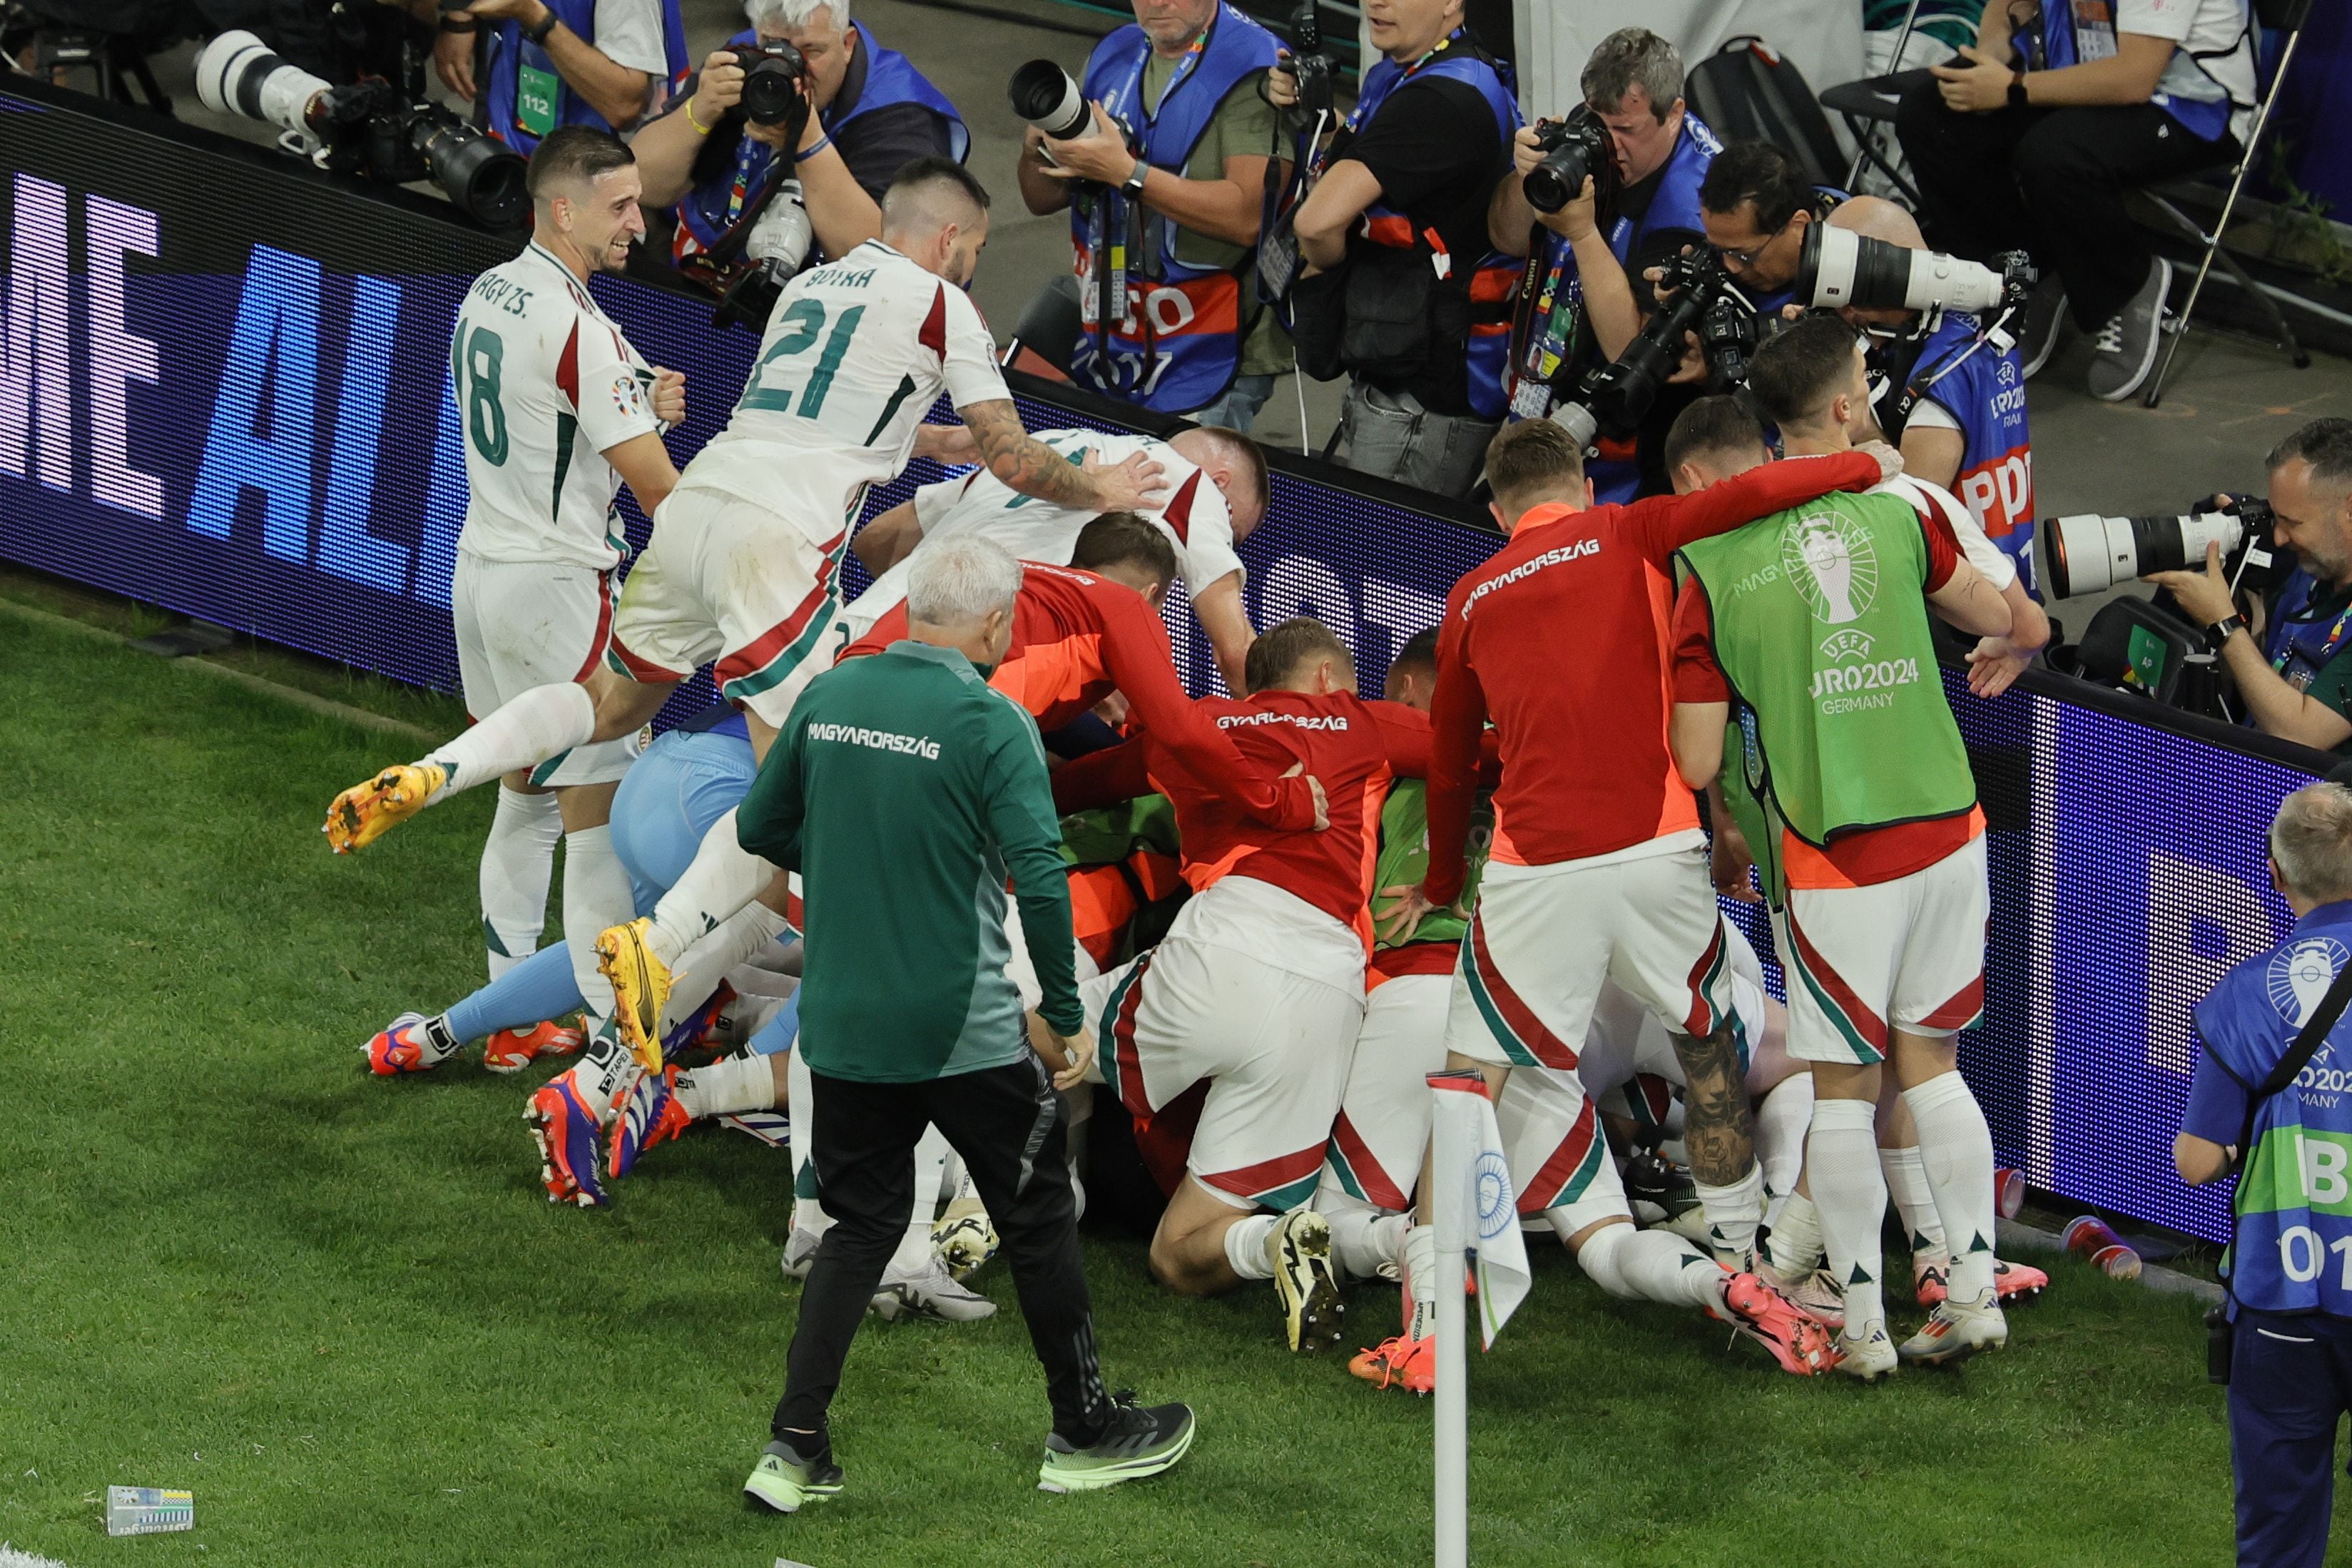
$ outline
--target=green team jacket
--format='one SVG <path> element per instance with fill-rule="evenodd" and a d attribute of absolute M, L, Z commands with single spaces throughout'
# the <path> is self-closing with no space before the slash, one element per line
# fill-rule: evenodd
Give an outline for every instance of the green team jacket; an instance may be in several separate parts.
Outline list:
<path fill-rule="evenodd" d="M 800 1009 L 801 1047 L 813 1072 L 871 1082 L 917 1082 L 1006 1065 L 1029 1052 L 1019 993 L 1006 973 L 1005 881 L 1012 879 L 1047 1023 L 1074 1036 L 1084 1023 L 1074 972 L 1070 900 L 1044 752 L 1032 718 L 989 686 L 960 651 L 903 640 L 877 656 L 851 660 L 814 679 L 795 705 L 737 816 L 742 847 L 802 875 L 808 947 Z"/>
<path fill-rule="evenodd" d="M 1370 909 L 1377 931 L 1397 900 L 1382 896 L 1383 889 L 1398 886 L 1419 887 L 1425 878 L 1429 856 L 1425 780 L 1399 778 L 1391 784 L 1381 815 L 1379 845 Z M 1473 809 L 1470 837 L 1465 849 L 1468 868 L 1459 906 L 1467 910 L 1474 904 L 1493 834 L 1492 799 L 1482 790 Z M 1462 916 L 1444 908 L 1426 914 L 1412 931 L 1377 942 L 1380 951 L 1430 942 L 1458 944 L 1469 922 Z"/>

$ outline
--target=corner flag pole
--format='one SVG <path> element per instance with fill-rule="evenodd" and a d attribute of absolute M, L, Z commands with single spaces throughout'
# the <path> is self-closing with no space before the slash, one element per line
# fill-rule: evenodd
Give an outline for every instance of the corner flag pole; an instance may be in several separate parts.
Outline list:
<path fill-rule="evenodd" d="M 1471 1196 L 1474 1153 L 1465 1122 L 1441 1104 L 1433 1123 L 1432 1205 L 1436 1259 L 1434 1463 L 1434 1568 L 1467 1568 L 1466 1477 L 1465 1255 L 1472 1232 Z M 1432 1089 L 1441 1102 L 1450 1097 Z"/>

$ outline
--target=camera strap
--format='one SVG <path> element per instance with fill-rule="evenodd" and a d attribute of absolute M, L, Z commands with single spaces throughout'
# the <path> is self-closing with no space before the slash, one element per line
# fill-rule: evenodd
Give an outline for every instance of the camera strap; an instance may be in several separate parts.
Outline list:
<path fill-rule="evenodd" d="M 2339 967 L 2330 986 L 2284 1055 L 2264 1079 L 2251 1091 L 2237 1148 L 2241 1163 L 2240 1180 L 2243 1179 L 2245 1162 L 2250 1161 L 2256 1118 L 2261 1107 L 2296 1080 L 2352 1001 L 2352 961 Z M 2234 1192 L 2231 1207 L 2231 1247 L 2234 1248 L 2238 1205 Z M 2223 1289 L 2235 1300 L 2230 1274 L 2222 1275 Z"/>

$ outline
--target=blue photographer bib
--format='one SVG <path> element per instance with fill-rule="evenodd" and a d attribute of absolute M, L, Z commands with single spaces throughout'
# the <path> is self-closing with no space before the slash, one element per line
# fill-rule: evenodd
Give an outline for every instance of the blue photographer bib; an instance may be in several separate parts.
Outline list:
<path fill-rule="evenodd" d="M 1979 344 L 1983 325 L 1976 316 L 1950 310 L 1933 312 L 1909 384 L 1951 416 L 1959 427 L 1964 445 L 1958 476 L 1949 488 L 1961 499 L 1990 542 L 2011 557 L 2031 590 L 2033 584 L 2035 502 L 2022 363 L 2014 346 L 2002 351 L 1988 341 Z"/>
<path fill-rule="evenodd" d="M 777 151 L 748 135 L 740 135 L 734 157 L 716 174 L 692 189 L 678 205 L 679 230 L 674 249 L 678 258 L 714 247 L 765 192 L 779 168 Z M 856 47 L 866 58 L 866 75 L 853 105 L 840 113 L 838 101 L 819 114 L 824 132 L 836 136 L 863 115 L 896 104 L 915 103 L 935 113 L 947 126 L 950 154 L 961 163 L 970 148 L 970 132 L 951 102 L 901 54 L 878 44 L 866 23 L 857 23 Z M 727 47 L 748 47 L 760 42 L 756 31 L 747 29 L 727 39 Z"/>
<path fill-rule="evenodd" d="M 489 33 L 485 104 L 488 132 L 527 157 L 541 140 L 559 126 L 577 124 L 612 130 L 607 120 L 564 83 L 546 49 L 523 36 L 519 22 L 511 19 L 493 24 Z M 662 0 L 665 63 L 664 93 L 683 81 L 687 68 L 686 34 L 678 0 Z M 546 0 L 558 21 L 583 40 L 594 45 L 596 0 Z"/>
<path fill-rule="evenodd" d="M 1225 394 L 1237 374 L 1243 339 L 1241 279 L 1255 270 L 1255 249 L 1234 268 L 1190 266 L 1177 258 L 1177 224 L 1148 207 L 1136 215 L 1124 194 L 1114 190 L 1072 203 L 1072 234 L 1085 328 L 1072 357 L 1071 373 L 1079 383 L 1163 412 L 1182 413 L 1203 406 Z M 1145 104 L 1144 79 L 1153 46 L 1139 26 L 1121 26 L 1102 40 L 1088 60 L 1083 89 L 1086 99 L 1099 102 L 1147 164 L 1180 175 L 1227 95 L 1276 64 L 1279 46 L 1271 33 L 1230 4 L 1220 4 L 1207 28 L 1175 68 L 1155 105 Z M 1102 272 L 1106 272 L 1118 318 L 1098 331 Z M 1127 254 L 1140 216 L 1143 256 Z"/>
<path fill-rule="evenodd" d="M 2235 1194 L 2237 1229 L 2227 1268 L 2233 1296 L 2241 1305 L 2265 1311 L 2352 1316 L 2352 1012 L 2339 1019 L 2295 1081 L 2257 1108 L 2252 1141 Z M 2213 1060 L 2250 1090 L 2270 1074 L 2352 953 L 2352 902 L 2338 902 L 2305 915 L 2286 942 L 2231 970 L 2194 1012 L 2198 1031 Z"/>
<path fill-rule="evenodd" d="M 2042 0 L 2036 36 L 2040 58 L 2033 68 L 2056 69 L 2113 58 L 2117 52 L 2115 0 Z M 2215 141 L 2230 131 L 2236 105 L 2229 89 L 2184 47 L 2178 50 L 2148 101 L 2168 112 L 2190 133 L 2205 141 Z M 2193 86 L 2199 77 L 2219 96 L 2184 96 L 2179 87 Z M 2185 63 L 2193 75 L 2184 84 L 2179 69 Z"/>
<path fill-rule="evenodd" d="M 1538 230 L 1542 245 L 1539 289 L 1511 402 L 1514 417 L 1543 417 L 1556 402 L 1552 381 L 1573 359 L 1583 289 L 1569 240 L 1547 228 Z M 1621 216 L 1612 220 L 1607 237 L 1612 253 L 1622 266 L 1654 234 L 1676 230 L 1705 234 L 1697 191 L 1722 143 L 1698 116 L 1685 111 L 1682 128 L 1646 211 L 1637 219 Z M 1640 477 L 1631 441 L 1602 440 L 1599 456 L 1586 463 L 1597 502 L 1623 503 L 1635 499 Z"/>

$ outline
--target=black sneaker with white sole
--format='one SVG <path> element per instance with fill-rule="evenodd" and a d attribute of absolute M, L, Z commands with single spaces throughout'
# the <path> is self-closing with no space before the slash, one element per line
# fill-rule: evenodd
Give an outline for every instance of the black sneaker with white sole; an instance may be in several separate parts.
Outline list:
<path fill-rule="evenodd" d="M 2133 395 L 2144 384 L 2156 361 L 2164 328 L 2165 306 L 2173 275 L 2170 263 L 2160 257 L 2152 258 L 2145 284 L 2099 331 L 2088 374 L 2087 390 L 2102 401 L 2120 402 Z"/>
<path fill-rule="evenodd" d="M 743 1488 L 747 1499 L 775 1512 L 793 1514 L 806 1503 L 829 1500 L 842 1490 L 843 1470 L 833 1460 L 828 1443 L 813 1458 L 804 1458 L 791 1444 L 780 1439 L 771 1441 Z"/>
<path fill-rule="evenodd" d="M 1039 1476 L 1039 1489 L 1057 1493 L 1095 1490 L 1167 1471 L 1186 1455 L 1195 1434 L 1195 1416 L 1189 1406 L 1179 1402 L 1150 1407 L 1138 1406 L 1130 1391 L 1114 1394 L 1111 1415 L 1099 1436 L 1082 1447 L 1057 1434 L 1050 1435 Z"/>

